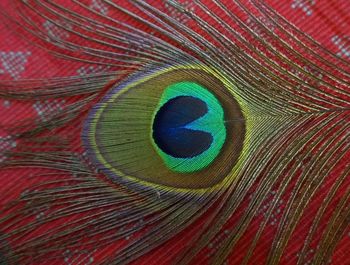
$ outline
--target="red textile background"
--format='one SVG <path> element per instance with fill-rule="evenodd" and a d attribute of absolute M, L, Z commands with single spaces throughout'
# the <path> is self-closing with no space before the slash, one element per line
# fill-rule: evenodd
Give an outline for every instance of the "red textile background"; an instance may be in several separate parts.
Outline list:
<path fill-rule="evenodd" d="M 333 52 L 350 62 L 350 5 L 348 0 L 268 0 L 267 2 L 288 20 Z M 90 66 L 75 62 L 65 62 L 30 44 L 14 33 L 5 20 L 0 26 L 0 79 L 18 80 L 22 78 L 33 77 L 45 77 L 74 75 L 94 72 L 99 70 L 97 66 Z M 30 118 L 44 119 L 47 112 L 57 111 L 64 106 L 67 102 L 61 100 L 49 101 L 39 101 L 25 102 L 0 99 L 0 139 L 9 136 L 6 129 L 10 124 Z M 0 171 L 0 191 L 10 201 L 32 184 L 30 176 L 35 170 L 24 168 L 20 169 Z M 99 255 L 107 255 L 108 249 L 102 253 L 70 253 L 62 254 L 62 260 L 60 264 L 94 264 L 98 259 Z M 350 228 L 337 247 L 330 264 L 338 265 L 350 265 L 350 257 L 349 253 L 350 243 Z M 269 249 L 265 246 L 270 246 L 273 233 L 276 227 L 272 221 L 270 233 L 265 233 L 255 252 L 251 264 L 263 264 Z M 228 264 L 240 264 L 241 259 L 245 248 L 253 236 L 256 230 L 252 229 L 243 238 L 228 260 Z M 281 264 L 295 264 L 301 241 L 294 244 L 289 244 L 286 251 L 287 255 L 282 258 Z M 167 249 L 167 251 L 171 250 L 174 242 L 185 240 L 178 237 L 154 254 L 148 256 L 135 264 L 151 264 L 157 254 Z M 5 143 L 0 142 L 0 159 L 7 159 L 1 152 L 15 147 L 16 142 Z M 298 227 L 294 239 L 298 238 L 297 233 L 305 236 L 308 220 L 305 216 L 305 226 Z M 99 9 L 105 7 L 97 0 L 91 0 L 91 5 Z M 219 243 L 226 234 L 221 234 L 213 241 L 214 245 Z M 317 201 L 315 201 L 310 209 L 310 213 L 317 211 Z M 167 264 L 173 255 L 169 254 L 168 259 L 161 260 L 159 264 Z M 335 173 L 325 185 L 329 184 L 337 177 Z M 337 194 L 338 198 L 347 192 L 346 188 Z M 210 255 L 211 251 L 209 247 L 203 255 Z M 54 27 L 48 25 L 48 30 L 55 31 Z M 274 222 L 278 222 L 278 213 Z M 5 3 L 12 0 L 1 0 Z M 344 165 L 350 162 L 343 160 Z M 256 228 L 260 222 L 255 222 Z M 266 198 L 267 205 L 270 198 Z M 283 206 L 283 201 L 281 201 L 281 209 Z M 260 214 L 264 215 L 262 208 Z M 156 6 L 159 1 L 154 1 Z"/>

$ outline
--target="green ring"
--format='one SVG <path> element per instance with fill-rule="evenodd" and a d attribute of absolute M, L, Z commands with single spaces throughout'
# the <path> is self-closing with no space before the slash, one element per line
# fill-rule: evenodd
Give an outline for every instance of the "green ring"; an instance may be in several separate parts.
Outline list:
<path fill-rule="evenodd" d="M 163 152 L 157 145 L 150 134 L 154 148 L 169 169 L 176 172 L 187 173 L 198 171 L 206 167 L 212 163 L 219 154 L 226 140 L 226 131 L 224 111 L 220 103 L 216 97 L 204 87 L 196 83 L 185 81 L 183 82 L 179 82 L 171 85 L 166 88 L 153 115 L 153 120 L 161 107 L 171 99 L 181 96 L 189 96 L 197 98 L 206 103 L 208 107 L 208 112 L 202 117 L 185 126 L 189 129 L 204 131 L 211 134 L 213 138 L 213 141 L 210 147 L 205 151 L 199 155 L 192 158 L 176 158 Z"/>

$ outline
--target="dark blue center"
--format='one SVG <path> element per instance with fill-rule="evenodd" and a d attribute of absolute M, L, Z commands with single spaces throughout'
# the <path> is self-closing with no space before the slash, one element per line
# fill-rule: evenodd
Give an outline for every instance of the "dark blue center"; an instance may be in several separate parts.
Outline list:
<path fill-rule="evenodd" d="M 208 111 L 207 104 L 201 100 L 197 98 L 189 96 L 180 96 L 171 99 L 168 101 L 160 108 L 155 117 L 153 125 L 153 137 L 155 142 L 164 153 L 177 158 L 190 158 L 200 154 L 207 150 L 213 142 L 213 138 L 211 134 L 203 131 L 193 130 L 185 126 L 204 116 Z"/>

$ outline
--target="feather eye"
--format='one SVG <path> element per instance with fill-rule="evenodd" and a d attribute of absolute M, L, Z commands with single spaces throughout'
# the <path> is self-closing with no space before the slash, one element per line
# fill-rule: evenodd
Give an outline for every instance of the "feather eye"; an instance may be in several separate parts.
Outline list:
<path fill-rule="evenodd" d="M 5 153 L 7 159 L 0 162 L 2 170 L 11 170 L 15 167 L 34 167 L 28 189 L 16 198 L 7 199 L 8 192 L 1 193 L 0 232 L 0 261 L 5 260 L 9 264 L 49 264 L 61 261 L 80 264 L 87 252 L 95 264 L 125 264 L 144 261 L 148 264 L 222 264 L 229 258 L 231 264 L 278 264 L 285 261 L 284 253 L 293 253 L 295 241 L 300 253 L 292 258 L 298 265 L 309 261 L 309 252 L 313 245 L 319 245 L 310 262 L 322 264 L 328 261 L 345 232 L 349 216 L 349 165 L 343 162 L 349 158 L 350 65 L 294 26 L 263 1 L 195 1 L 189 6 L 181 1 L 170 0 L 164 5 L 140 0 L 120 1 L 100 0 L 98 9 L 88 1 L 63 1 L 19 0 L 12 3 L 14 10 L 7 10 L 3 15 L 20 35 L 27 37 L 39 48 L 70 62 L 104 67 L 106 73 L 93 73 L 77 76 L 32 80 L 0 81 L 0 97 L 22 101 L 66 99 L 67 106 L 39 121 L 30 119 L 24 123 L 6 127 L 17 146 Z M 19 190 L 22 182 L 10 182 L 9 188 Z M 307 235 L 297 227 L 306 221 L 308 225 Z M 280 222 L 272 228 L 269 224 L 278 214 Z M 59 36 L 53 34 L 53 29 L 60 31 Z M 315 220 L 305 219 L 309 213 Z M 258 259 L 261 251 L 266 258 Z"/>
<path fill-rule="evenodd" d="M 235 98 L 234 85 L 227 82 L 212 71 L 200 66 L 183 65 L 149 71 L 141 70 L 141 75 L 132 78 L 108 92 L 104 99 L 94 107 L 85 123 L 83 137 L 86 147 L 99 169 L 114 180 L 119 175 L 132 177 L 150 183 L 167 186 L 171 188 L 198 189 L 213 187 L 231 174 L 235 165 L 240 164 L 239 157 L 243 158 L 242 151 L 245 139 L 245 120 L 241 107 Z"/>

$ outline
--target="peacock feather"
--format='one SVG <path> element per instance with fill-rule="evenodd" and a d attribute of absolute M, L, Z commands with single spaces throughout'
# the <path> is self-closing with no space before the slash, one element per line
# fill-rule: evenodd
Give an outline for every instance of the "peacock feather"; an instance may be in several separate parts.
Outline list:
<path fill-rule="evenodd" d="M 47 104 L 63 103 L 56 111 L 41 112 L 40 119 L 29 116 L 0 126 L 9 136 L 0 139 L 5 151 L 0 150 L 0 206 L 0 264 L 286 264 L 328 264 L 335 253 L 342 262 L 350 262 L 336 251 L 340 243 L 349 246 L 350 190 L 350 141 L 350 65 L 348 60 L 293 24 L 273 7 L 273 1 L 249 0 L 142 1 L 82 0 L 7 0 L 1 3 L 3 20 L 16 38 L 26 40 L 38 53 L 36 61 L 44 70 L 35 77 L 27 77 L 16 80 L 3 78 L 0 82 L 0 98 L 22 106 L 43 101 Z M 345 1 L 323 1 L 324 6 L 334 7 L 340 15 L 335 23 L 326 16 L 325 21 L 337 32 L 336 24 L 349 24 L 342 7 L 347 8 Z M 51 56 L 61 71 L 50 76 L 40 56 Z M 84 71 L 73 76 L 66 68 L 90 66 L 100 71 Z M 18 178 L 19 172 L 27 174 Z"/>

